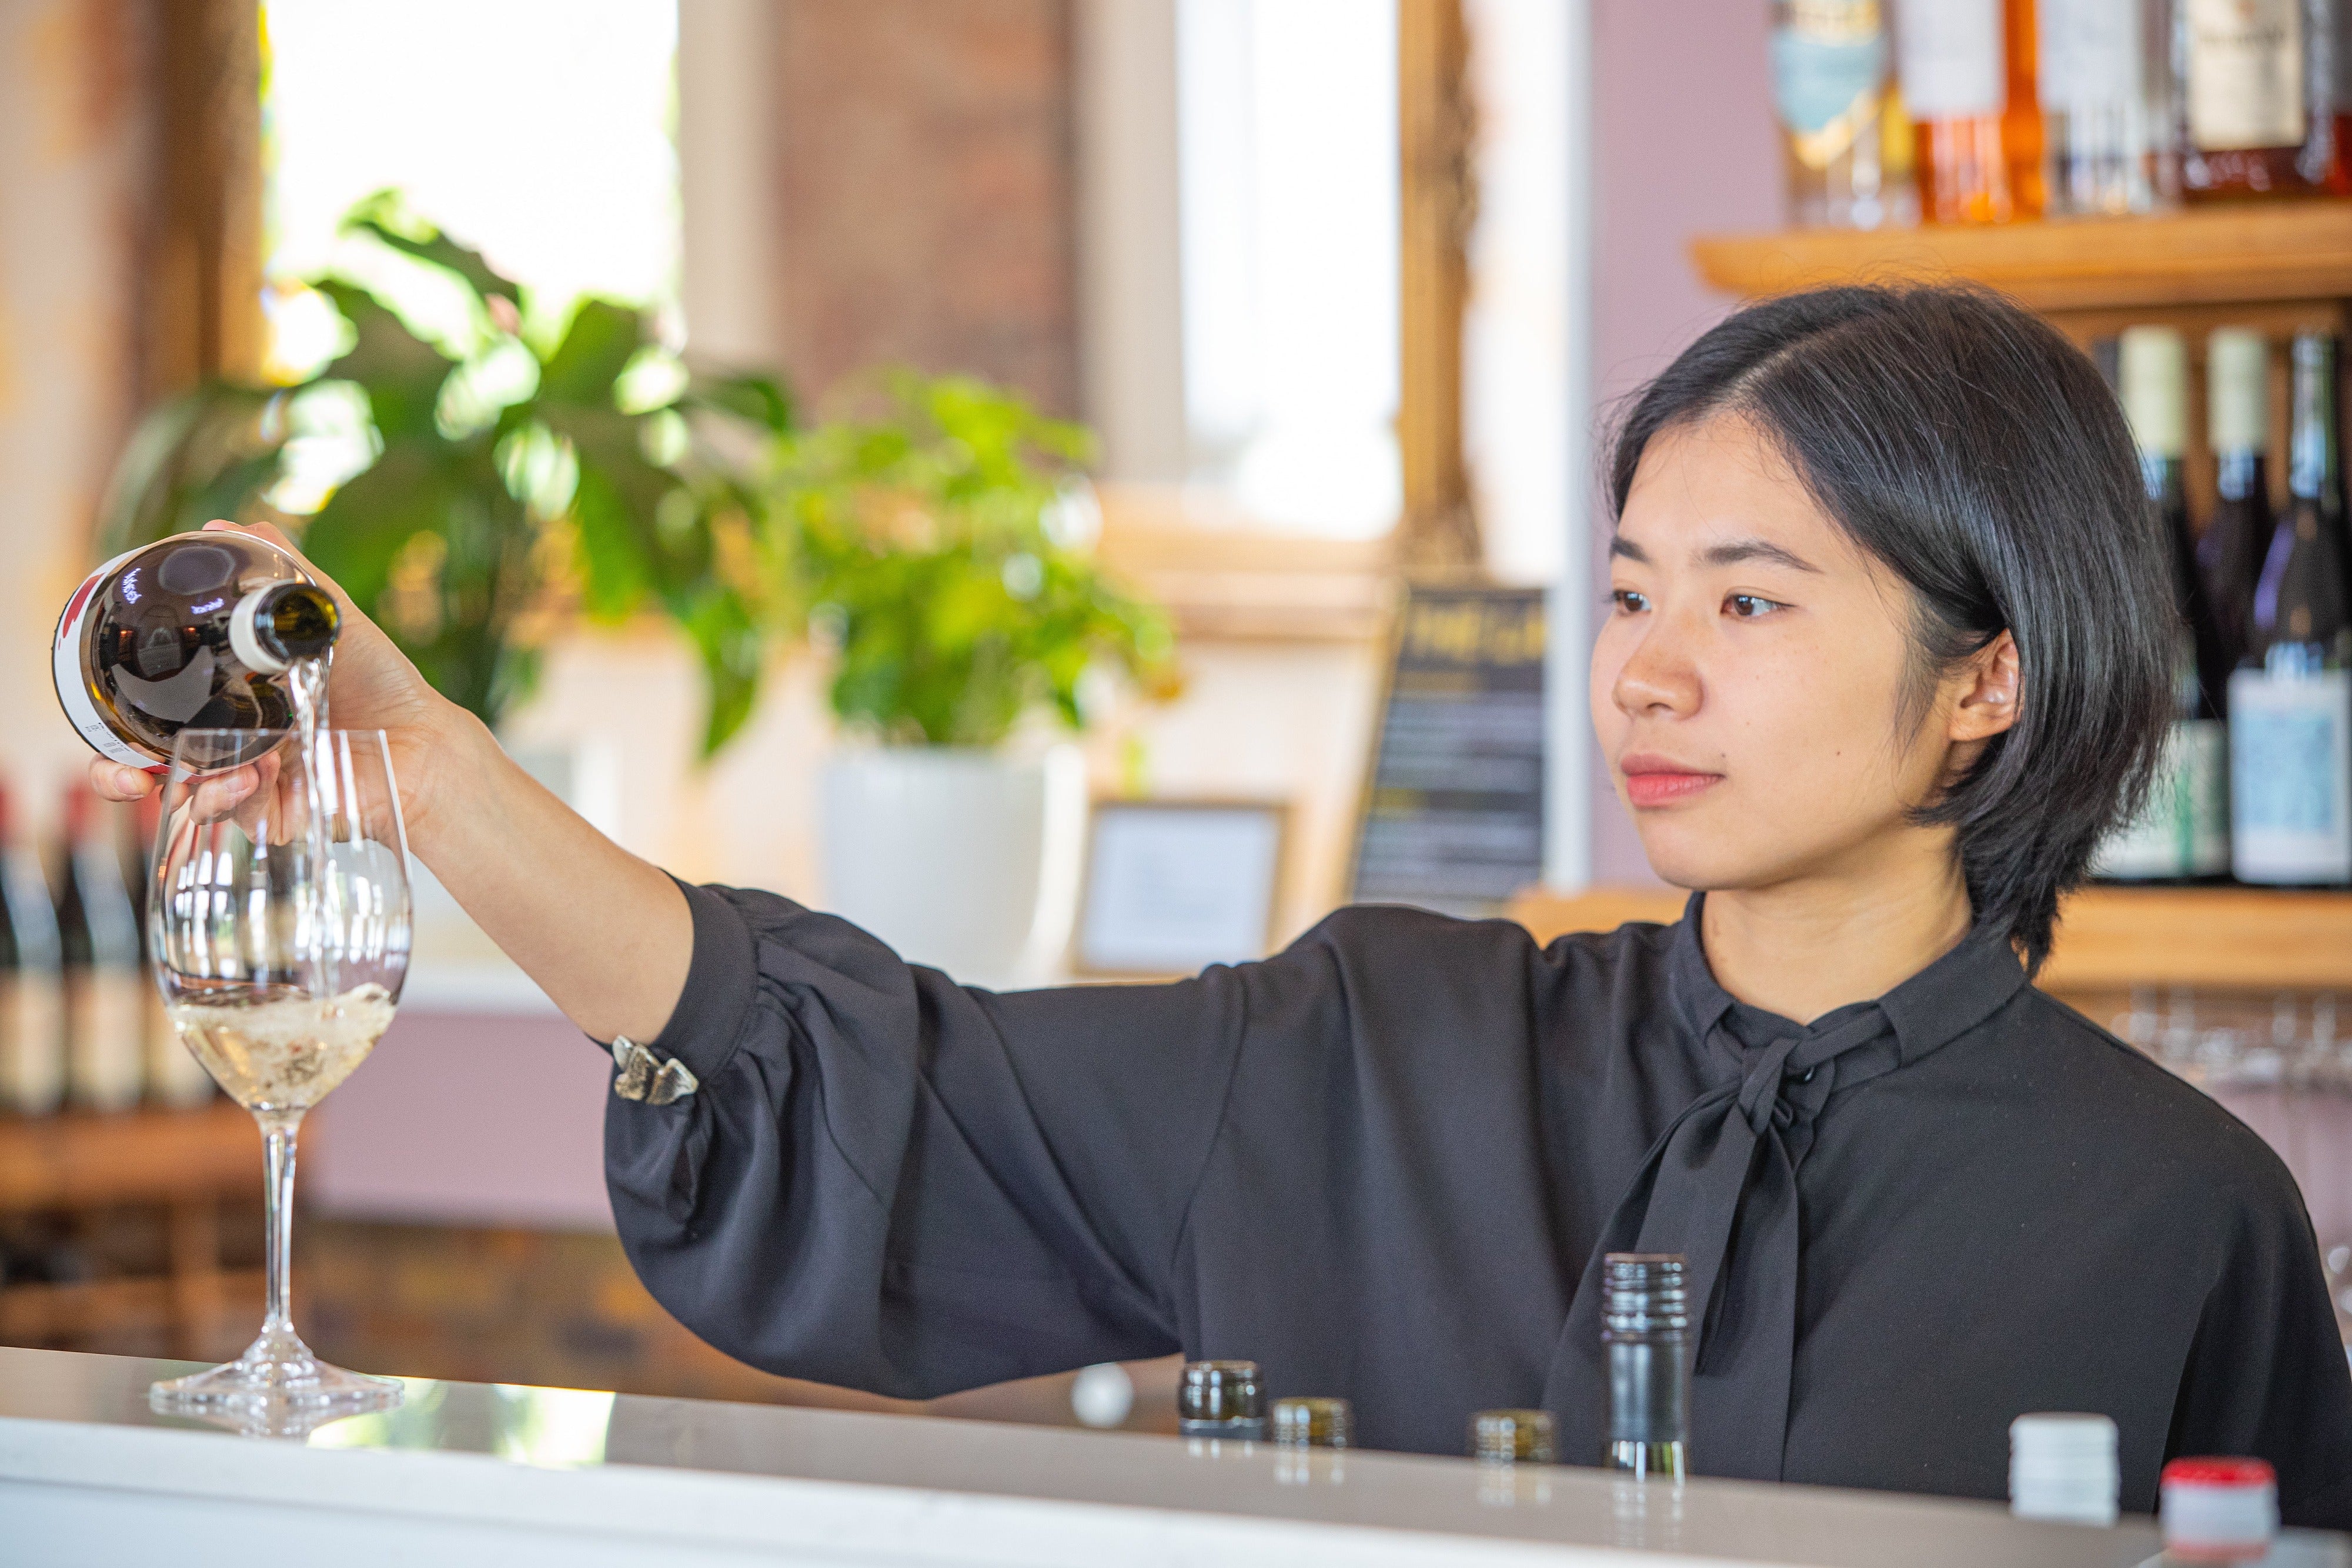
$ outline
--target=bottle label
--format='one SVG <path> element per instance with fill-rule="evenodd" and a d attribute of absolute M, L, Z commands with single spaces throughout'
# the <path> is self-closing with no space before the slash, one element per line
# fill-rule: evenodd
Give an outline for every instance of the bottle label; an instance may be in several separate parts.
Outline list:
<path fill-rule="evenodd" d="M 2279 883 L 2340 883 L 2352 881 L 2352 672 L 2329 670 L 2287 678 L 2258 670 L 2234 672 L 2229 686 L 2233 871 L 2241 881 Z"/>
<path fill-rule="evenodd" d="M 53 679 L 57 695 L 67 717 L 88 745 L 110 760 L 140 768 L 153 768 L 158 759 L 129 746 L 105 719 L 83 674 L 83 647 L 89 619 L 97 607 L 99 586 L 140 550 L 133 549 L 103 564 L 84 580 L 64 607 L 53 641 Z"/>
<path fill-rule="evenodd" d="M 2137 104 L 2141 90 L 2142 45 L 2138 7 L 2135 3 L 2117 4 L 2115 0 L 2039 0 L 2038 93 L 2042 107 L 2063 111 L 2089 105 Z"/>
<path fill-rule="evenodd" d="M 2212 152 L 2299 146 L 2306 136 L 2303 0 L 2186 0 L 2184 18 L 2187 61 L 2186 96 L 2190 139 L 2199 149 Z"/>
<path fill-rule="evenodd" d="M 55 970 L 26 969 L 0 975 L 0 1107 L 25 1115 L 41 1115 L 55 1110 L 62 1101 L 66 1086 L 66 1030 L 61 980 Z"/>
<path fill-rule="evenodd" d="M 1793 0 L 1771 41 L 1770 53 L 1776 107 L 1783 124 L 1796 136 L 1801 157 L 1820 168 L 1852 143 L 1858 125 L 1873 118 L 1887 64 L 1886 40 L 1878 0 Z M 1842 131 L 1828 156 L 1818 156 L 1826 131 Z"/>
<path fill-rule="evenodd" d="M 73 1100 L 83 1108 L 104 1112 L 130 1109 L 139 1102 L 142 1087 L 145 977 L 138 969 L 106 967 L 70 969 L 66 988 L 71 1019 L 69 1075 Z"/>
<path fill-rule="evenodd" d="M 2110 836 L 2100 847 L 2092 864 L 2095 874 L 2121 879 L 2165 879 L 2222 874 L 2230 869 L 2228 770 L 2229 737 L 2226 726 L 2218 720 L 2178 721 L 2171 728 L 2149 794 L 2139 814 Z"/>
<path fill-rule="evenodd" d="M 1898 13 L 1897 43 L 1901 85 L 1906 110 L 1914 121 L 2000 115 L 2006 107 L 2003 0 L 1904 0 Z"/>

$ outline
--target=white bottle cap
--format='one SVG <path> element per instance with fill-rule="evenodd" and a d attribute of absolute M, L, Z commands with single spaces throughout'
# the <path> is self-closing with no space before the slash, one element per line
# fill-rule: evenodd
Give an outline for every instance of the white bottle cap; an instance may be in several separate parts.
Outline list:
<path fill-rule="evenodd" d="M 2174 459 L 2184 455 L 2187 445 L 2187 346 L 2184 335 L 2177 329 L 2151 325 L 2128 328 L 2119 336 L 2118 375 L 2121 402 L 2140 451 Z"/>
<path fill-rule="evenodd" d="M 2228 1562 L 2262 1551 L 2276 1533 L 2279 1524 L 2274 1471 L 2265 1461 L 2249 1458 L 2181 1458 L 2168 1463 L 2162 1471 L 2160 1517 L 2168 1552 Z"/>
<path fill-rule="evenodd" d="M 2011 1490 L 2012 1513 L 2021 1518 L 2103 1525 L 2114 1524 L 2118 1513 L 2119 1478 L 2116 1425 L 2105 1416 L 2081 1414 L 2029 1414 L 2016 1418 L 2011 1425 Z"/>
<path fill-rule="evenodd" d="M 2209 339 L 2207 368 L 2209 397 L 2209 445 L 2217 453 L 2267 449 L 2269 428 L 2269 345 L 2257 329 L 2234 327 L 2217 329 Z"/>

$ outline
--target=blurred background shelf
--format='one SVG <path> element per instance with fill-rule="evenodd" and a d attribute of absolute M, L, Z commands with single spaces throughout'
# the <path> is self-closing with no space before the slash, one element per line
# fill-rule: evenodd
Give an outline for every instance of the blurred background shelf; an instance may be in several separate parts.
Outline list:
<path fill-rule="evenodd" d="M 2352 894 L 2194 887 L 2131 888 L 2099 886 L 2083 890 L 2063 905 L 2055 947 L 2039 982 L 2045 990 L 2068 995 L 2117 991 L 2149 986 L 2205 988 L 2238 991 L 2294 991 L 2352 988 Z M 1542 943 L 1567 932 L 1610 929 L 1628 920 L 1670 921 L 1680 915 L 1685 895 L 1674 889 L 1600 888 L 1567 896 L 1531 891 L 1515 903 L 1513 914 Z"/>
<path fill-rule="evenodd" d="M 110 1204 L 192 1203 L 215 1196 L 259 1194 L 260 1139 L 251 1113 L 226 1099 L 199 1111 L 139 1111 L 116 1114 L 68 1113 L 42 1118 L 0 1120 L 0 1213 Z"/>

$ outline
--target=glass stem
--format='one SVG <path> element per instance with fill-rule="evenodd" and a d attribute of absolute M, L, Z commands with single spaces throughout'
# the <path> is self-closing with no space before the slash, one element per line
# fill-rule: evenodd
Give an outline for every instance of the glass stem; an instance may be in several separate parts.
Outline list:
<path fill-rule="evenodd" d="M 292 1333 L 289 1302 L 290 1240 L 299 1113 L 263 1117 L 266 1163 L 265 1212 L 266 1232 L 266 1307 L 263 1333 Z"/>

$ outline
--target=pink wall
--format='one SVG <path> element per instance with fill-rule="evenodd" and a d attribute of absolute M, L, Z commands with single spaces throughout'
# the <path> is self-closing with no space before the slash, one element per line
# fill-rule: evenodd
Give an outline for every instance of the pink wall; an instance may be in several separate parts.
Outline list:
<path fill-rule="evenodd" d="M 1685 249 L 1689 237 L 1702 233 L 1776 228 L 1784 221 L 1783 188 L 1767 66 L 1768 6 L 1752 0 L 1593 0 L 1595 178 L 1593 305 L 1595 379 L 1602 416 L 1724 313 L 1730 301 L 1700 285 Z M 1596 768 L 1592 871 L 1601 883 L 1654 882 L 1605 771 Z M 1605 529 L 1596 529 L 1596 582 L 1605 583 Z"/>

